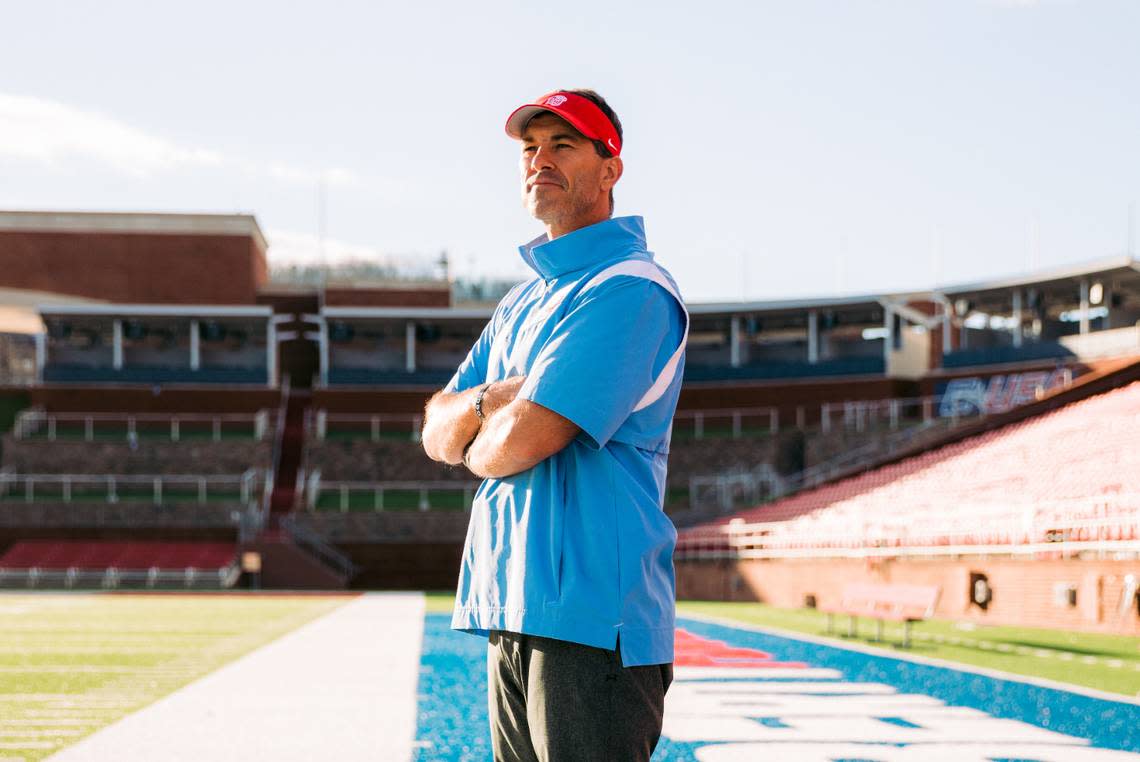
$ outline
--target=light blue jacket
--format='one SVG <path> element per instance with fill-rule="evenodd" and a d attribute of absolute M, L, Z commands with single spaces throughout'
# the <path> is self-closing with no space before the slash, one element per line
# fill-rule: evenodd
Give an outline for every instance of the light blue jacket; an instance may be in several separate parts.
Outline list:
<path fill-rule="evenodd" d="M 463 555 L 452 627 L 485 636 L 491 628 L 545 636 L 612 650 L 619 638 L 624 666 L 673 662 L 675 584 L 672 557 L 677 531 L 663 510 L 671 424 L 681 385 L 689 319 L 675 282 L 646 249 L 642 218 L 634 216 L 611 219 L 548 241 L 545 235 L 519 248 L 521 255 L 538 276 L 513 288 L 501 301 L 482 334 L 445 389 L 452 392 L 521 374 L 528 376 L 518 394 L 573 421 L 583 430 L 566 448 L 528 470 L 500 479 L 486 478 L 475 494 Z"/>

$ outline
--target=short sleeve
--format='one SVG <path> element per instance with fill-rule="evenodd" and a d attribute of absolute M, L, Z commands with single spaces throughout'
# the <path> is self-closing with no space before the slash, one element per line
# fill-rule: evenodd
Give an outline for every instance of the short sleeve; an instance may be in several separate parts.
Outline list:
<path fill-rule="evenodd" d="M 498 304 L 491 318 L 484 327 L 480 335 L 443 390 L 447 393 L 461 392 L 486 382 L 489 370 L 490 353 L 498 328 L 502 324 L 504 310 L 512 304 L 519 290 L 524 284 L 518 284 L 509 291 Z"/>
<path fill-rule="evenodd" d="M 684 321 L 682 308 L 668 291 L 646 278 L 624 275 L 610 278 L 579 297 L 539 352 L 518 395 L 553 411 L 577 424 L 586 436 L 586 443 L 597 449 L 604 447 L 654 383 L 655 375 L 680 344 Z"/>
<path fill-rule="evenodd" d="M 494 338 L 495 332 L 494 328 L 495 320 L 491 319 L 484 327 L 480 335 L 443 390 L 447 393 L 460 392 L 484 383 L 487 377 L 490 348 Z"/>

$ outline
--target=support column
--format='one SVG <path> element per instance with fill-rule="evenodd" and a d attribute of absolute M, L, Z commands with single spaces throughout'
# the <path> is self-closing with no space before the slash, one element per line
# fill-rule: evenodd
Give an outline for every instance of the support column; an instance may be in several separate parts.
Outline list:
<path fill-rule="evenodd" d="M 730 317 L 730 366 L 737 369 L 741 364 L 740 341 L 740 316 L 735 314 Z"/>
<path fill-rule="evenodd" d="M 319 346 L 319 370 L 321 386 L 327 388 L 329 377 L 329 346 L 327 321 L 323 318 L 318 318 L 319 322 L 318 338 Z"/>
<path fill-rule="evenodd" d="M 952 338 L 951 333 L 953 329 L 951 309 L 951 305 L 947 302 L 942 302 L 942 348 L 943 354 L 949 354 L 952 350 Z"/>
<path fill-rule="evenodd" d="M 1079 331 L 1080 335 L 1085 335 L 1089 333 L 1090 322 L 1088 313 L 1090 308 L 1089 299 L 1089 282 L 1087 278 L 1082 278 L 1080 282 L 1080 316 Z"/>
<path fill-rule="evenodd" d="M 1023 318 L 1022 313 L 1022 290 L 1019 288 L 1013 291 L 1012 298 L 1012 315 L 1015 324 L 1012 329 L 1012 343 L 1014 347 L 1021 347 L 1023 338 L 1022 323 Z"/>
<path fill-rule="evenodd" d="M 113 368 L 116 370 L 121 370 L 123 366 L 123 343 L 122 320 L 117 318 L 113 320 L 113 359 Z"/>
<path fill-rule="evenodd" d="M 884 341 L 884 361 L 886 369 L 889 375 L 891 353 L 893 348 L 894 338 L 894 319 L 894 313 L 890 306 L 884 305 L 884 326 L 885 330 Z"/>
<path fill-rule="evenodd" d="M 200 370 L 200 327 L 198 319 L 195 318 L 190 320 L 190 339 L 189 343 L 190 349 L 190 370 L 195 371 Z"/>
<path fill-rule="evenodd" d="M 416 370 L 416 323 L 409 320 L 406 324 L 406 371 L 413 374 Z"/>
<path fill-rule="evenodd" d="M 278 356 L 276 324 L 272 314 L 267 321 L 266 332 L 267 356 L 267 383 L 272 388 L 277 388 L 278 384 L 278 373 L 277 362 Z"/>
<path fill-rule="evenodd" d="M 817 364 L 819 360 L 819 329 L 818 310 L 810 310 L 808 313 L 808 359 L 809 364 Z"/>
<path fill-rule="evenodd" d="M 35 334 L 35 376 L 37 381 L 42 382 L 43 378 L 44 368 L 46 364 L 47 352 L 47 334 L 46 330 Z"/>

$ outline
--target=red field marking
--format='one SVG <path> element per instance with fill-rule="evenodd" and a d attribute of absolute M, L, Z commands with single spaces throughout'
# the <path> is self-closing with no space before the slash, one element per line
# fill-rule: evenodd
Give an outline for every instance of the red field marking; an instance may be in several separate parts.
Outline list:
<path fill-rule="evenodd" d="M 742 667 L 761 668 L 806 669 L 807 665 L 801 662 L 785 662 L 773 661 L 770 653 L 750 648 L 730 646 L 723 641 L 698 636 L 678 627 L 675 631 L 675 647 L 674 666 L 688 666 L 738 668 Z"/>

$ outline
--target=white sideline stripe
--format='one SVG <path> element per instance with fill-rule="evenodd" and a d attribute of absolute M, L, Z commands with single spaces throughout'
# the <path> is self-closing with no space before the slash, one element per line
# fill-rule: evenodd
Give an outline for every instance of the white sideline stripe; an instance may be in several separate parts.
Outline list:
<path fill-rule="evenodd" d="M 421 593 L 367 593 L 51 756 L 52 762 L 246 762 L 265 759 L 278 762 L 410 760 L 416 728 L 416 695 L 423 630 L 424 601 Z"/>
<path fill-rule="evenodd" d="M 763 668 L 728 667 L 678 666 L 674 670 L 674 679 L 680 681 L 687 680 L 728 679 L 739 678 L 762 679 L 839 679 L 843 676 L 839 670 L 803 668 L 805 669 L 767 667 Z"/>
<path fill-rule="evenodd" d="M 746 623 L 727 617 L 677 610 L 677 620 L 689 619 L 796 640 L 869 655 L 945 668 L 955 671 L 977 674 L 996 679 L 1023 683 L 1086 696 L 1107 701 L 1140 706 L 1140 693 L 1136 698 L 1078 685 L 947 660 L 899 652 L 852 643 L 846 643 L 833 638 L 821 637 L 775 627 Z M 1140 663 L 1135 666 L 1140 671 Z"/>

